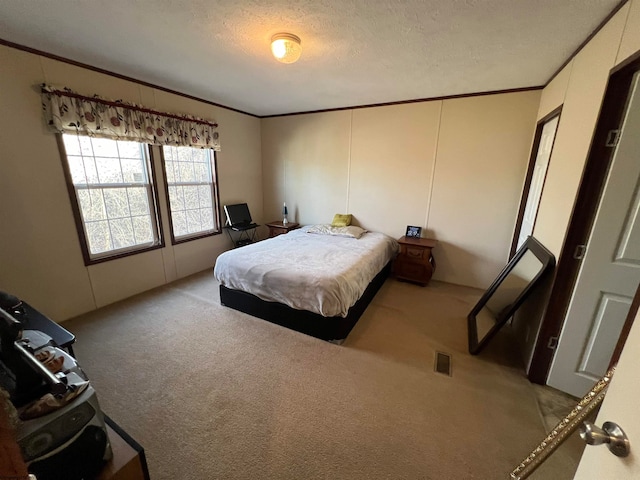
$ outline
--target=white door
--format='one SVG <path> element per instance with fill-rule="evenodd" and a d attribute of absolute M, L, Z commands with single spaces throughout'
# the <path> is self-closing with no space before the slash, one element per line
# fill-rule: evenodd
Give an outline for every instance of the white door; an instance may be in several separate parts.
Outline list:
<path fill-rule="evenodd" d="M 530 184 L 530 187 L 527 198 L 516 250 L 518 250 L 526 240 L 532 233 L 537 215 L 540 200 L 552 151 L 554 141 L 560 116 L 557 115 L 545 123 L 542 130 Z"/>
<path fill-rule="evenodd" d="M 638 85 L 638 73 L 632 84 L 630 97 L 621 132 L 587 247 L 547 381 L 548 385 L 579 397 L 583 396 L 600 377 L 605 373 L 640 279 L 640 89 Z"/>
<path fill-rule="evenodd" d="M 638 312 L 607 393 L 599 412 L 595 424 L 600 428 L 605 421 L 613 421 L 621 427 L 629 439 L 631 447 L 631 453 L 629 457 L 621 458 L 614 456 L 605 445 L 595 446 L 586 446 L 576 474 L 573 480 L 599 480 L 604 479 L 627 480 L 640 478 L 640 458 L 637 453 L 640 448 L 640 417 L 637 413 L 637 400 L 640 396 L 640 382 L 638 382 L 637 367 L 640 357 L 640 312 Z"/>

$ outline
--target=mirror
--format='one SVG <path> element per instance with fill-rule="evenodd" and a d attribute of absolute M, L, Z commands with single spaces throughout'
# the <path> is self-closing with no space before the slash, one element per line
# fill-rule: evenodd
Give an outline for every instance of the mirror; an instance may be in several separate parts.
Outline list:
<path fill-rule="evenodd" d="M 533 237 L 529 236 L 525 242 L 483 295 L 468 315 L 468 330 L 469 352 L 474 355 L 479 353 L 504 324 L 510 319 L 547 272 L 551 271 L 555 264 L 555 256 Z"/>

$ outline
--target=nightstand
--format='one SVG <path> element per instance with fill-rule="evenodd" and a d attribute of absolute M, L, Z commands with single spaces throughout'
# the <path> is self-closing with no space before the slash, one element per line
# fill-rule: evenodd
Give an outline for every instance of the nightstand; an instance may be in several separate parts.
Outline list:
<path fill-rule="evenodd" d="M 286 225 L 281 222 L 283 221 L 276 221 L 265 224 L 269 229 L 269 238 L 272 238 L 282 234 L 285 234 L 292 230 L 299 228 L 301 226 L 297 223 L 289 222 Z"/>
<path fill-rule="evenodd" d="M 426 286 L 430 280 L 435 268 L 435 260 L 432 254 L 432 250 L 437 244 L 436 240 L 425 238 L 415 238 L 403 236 L 398 241 L 400 245 L 400 252 L 394 263 L 394 270 L 395 276 L 399 279 L 417 283 Z"/>

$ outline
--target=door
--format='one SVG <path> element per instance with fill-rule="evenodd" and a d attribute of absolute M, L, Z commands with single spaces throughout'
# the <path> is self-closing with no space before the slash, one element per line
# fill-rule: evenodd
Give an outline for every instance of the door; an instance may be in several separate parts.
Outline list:
<path fill-rule="evenodd" d="M 631 87 L 627 109 L 614 156 L 586 249 L 547 381 L 548 385 L 579 397 L 583 396 L 597 380 L 605 373 L 640 279 L 640 89 L 638 85 L 639 74 L 636 74 Z"/>
<path fill-rule="evenodd" d="M 594 446 L 586 446 L 575 476 L 574 480 L 614 479 L 619 480 L 640 478 L 640 460 L 637 453 L 640 442 L 640 418 L 637 414 L 637 402 L 632 399 L 640 398 L 640 383 L 637 378 L 637 366 L 640 359 L 640 310 L 637 315 L 624 348 L 619 362 L 595 423 L 600 428 L 605 421 L 614 421 L 624 430 L 629 439 L 631 447 L 631 455 L 626 458 L 619 458 L 610 453 L 606 445 Z"/>
<path fill-rule="evenodd" d="M 516 251 L 523 245 L 527 238 L 532 234 L 535 222 L 537 216 L 538 208 L 551 155 L 554 141 L 560 116 L 558 114 L 544 123 L 541 134 L 532 175 L 521 226 L 516 247 Z"/>

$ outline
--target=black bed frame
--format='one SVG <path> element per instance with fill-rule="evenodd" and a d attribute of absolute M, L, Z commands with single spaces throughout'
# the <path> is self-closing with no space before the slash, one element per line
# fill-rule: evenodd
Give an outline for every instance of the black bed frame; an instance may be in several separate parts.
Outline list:
<path fill-rule="evenodd" d="M 331 317 L 325 317 L 319 314 L 307 311 L 294 309 L 284 304 L 265 301 L 251 294 L 242 291 L 230 289 L 220 285 L 220 299 L 222 304 L 226 306 L 282 326 L 304 333 L 323 340 L 341 343 L 348 335 L 389 275 L 391 268 L 391 261 L 374 278 L 358 301 L 350 308 L 346 317 L 335 316 Z"/>

